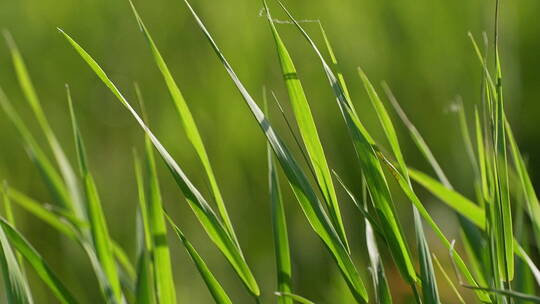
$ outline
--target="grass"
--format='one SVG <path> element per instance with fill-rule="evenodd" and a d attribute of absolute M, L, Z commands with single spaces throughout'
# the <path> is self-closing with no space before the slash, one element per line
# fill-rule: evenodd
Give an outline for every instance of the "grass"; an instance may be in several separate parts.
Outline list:
<path fill-rule="evenodd" d="M 201 19 L 189 2 L 185 1 L 186 6 L 248 107 L 268 144 L 268 201 L 272 222 L 276 275 L 275 300 L 281 304 L 314 302 L 296 293 L 292 277 L 302 278 L 302 274 L 293 272 L 291 251 L 299 245 L 289 243 L 286 203 L 283 198 L 280 179 L 287 182 L 313 231 L 323 242 L 356 303 L 390 303 L 394 301 L 386 272 L 388 265 L 393 263 L 418 303 L 441 303 L 440 285 L 445 284 L 463 304 L 462 292 L 466 289 L 474 290 L 474 303 L 516 303 L 540 302 L 534 292 L 540 284 L 540 272 L 533 259 L 540 244 L 540 205 L 525 163 L 506 117 L 502 89 L 502 72 L 498 50 L 498 17 L 495 18 L 494 67 L 488 65 L 487 46 L 482 51 L 471 34 L 472 54 L 477 54 L 483 75 L 481 100 L 475 112 L 474 132 L 470 132 L 463 107 L 459 111 L 458 119 L 466 151 L 475 174 L 476 199 L 469 199 L 455 190 L 427 144 L 386 84 L 382 85 L 386 97 L 434 173 L 418 171 L 407 164 L 395 126 L 384 100 L 365 72 L 359 68 L 358 73 L 390 148 L 388 152 L 374 139 L 358 116 L 343 76 L 337 68 L 337 60 L 324 29 L 320 28 L 332 65 L 305 29 L 278 0 L 279 6 L 319 60 L 318 64 L 327 77 L 356 154 L 356 160 L 362 171 L 362 181 L 352 186 L 362 190 L 362 200 L 358 200 L 330 166 L 302 82 L 291 55 L 280 35 L 267 3 L 263 0 L 264 10 L 275 45 L 294 120 L 286 131 L 276 129 L 267 115 L 248 91 Z M 153 131 L 145 111 L 141 92 L 136 85 L 138 111 L 96 60 L 70 35 L 60 29 L 62 36 L 143 130 L 144 158 L 135 150 L 134 163 L 139 202 L 132 207 L 137 209 L 137 258 L 133 262 L 109 233 L 110 218 L 104 213 L 96 183 L 89 167 L 82 134 L 77 122 L 75 103 L 67 86 L 67 94 L 79 170 L 77 175 L 50 125 L 33 85 L 21 54 L 9 33 L 5 33 L 20 86 L 54 157 L 49 159 L 27 124 L 31 122 L 21 118 L 0 88 L 0 106 L 19 133 L 32 161 L 36 166 L 55 201 L 54 207 L 43 204 L 7 184 L 2 188 L 3 215 L 0 219 L 0 264 L 4 279 L 6 297 L 9 303 L 33 303 L 32 290 L 26 275 L 27 271 L 34 271 L 61 303 L 78 303 L 83 300 L 72 294 L 43 258 L 18 231 L 12 209 L 16 206 L 27 211 L 82 247 L 94 271 L 105 303 L 182 303 L 180 288 L 175 284 L 167 233 L 174 232 L 192 260 L 216 303 L 236 303 L 177 223 L 166 213 L 157 172 L 156 153 L 168 169 L 200 224 L 256 303 L 263 302 L 261 295 L 261 286 L 242 249 L 203 141 L 189 106 L 135 5 L 130 2 L 132 11 L 167 87 L 187 138 L 199 158 L 211 190 L 211 197 L 206 199 Z M 458 215 L 464 251 L 457 252 L 454 241 L 448 238 L 417 195 L 417 186 L 423 186 Z M 354 258 L 340 206 L 345 199 L 352 199 L 363 218 L 355 224 L 365 226 L 365 246 L 370 264 L 361 266 Z M 416 242 L 410 245 L 396 209 L 396 200 L 390 186 L 394 181 L 411 205 Z M 446 249 L 436 256 L 449 255 L 454 267 L 445 269 L 432 251 L 424 226 L 425 222 Z M 335 184 L 343 186 L 348 197 L 340 198 Z M 371 283 L 366 282 L 361 269 L 370 269 Z M 295 139 L 291 146 L 283 138 L 292 134 Z M 302 158 L 296 158 L 293 149 L 300 149 Z M 526 234 L 527 229 L 534 231 L 532 240 Z M 391 256 L 392 260 L 383 260 L 383 253 Z M 264 108 L 268 108 L 264 93 Z"/>

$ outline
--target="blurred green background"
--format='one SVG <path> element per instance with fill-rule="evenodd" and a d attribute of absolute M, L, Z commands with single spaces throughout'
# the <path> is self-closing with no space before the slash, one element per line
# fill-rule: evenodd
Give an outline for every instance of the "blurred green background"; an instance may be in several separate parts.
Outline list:
<path fill-rule="evenodd" d="M 0 5 L 0 28 L 10 30 L 22 52 L 49 119 L 71 158 L 75 161 L 64 84 L 69 82 L 88 149 L 90 166 L 96 177 L 111 233 L 134 258 L 135 247 L 135 215 L 137 200 L 131 155 L 133 146 L 141 150 L 143 136 L 133 120 L 58 33 L 55 27 L 61 27 L 93 55 L 130 100 L 134 101 L 133 81 L 140 85 L 147 104 L 151 127 L 203 193 L 208 194 L 208 188 L 198 159 L 185 137 L 170 97 L 126 0 L 1 0 Z M 472 198 L 471 168 L 461 141 L 456 114 L 451 111 L 456 96 L 462 96 L 470 122 L 473 106 L 479 102 L 481 69 L 466 33 L 470 30 L 478 39 L 485 30 L 491 38 L 494 0 L 445 1 L 439 0 L 336 0 L 328 1 L 290 0 L 285 2 L 298 19 L 320 19 L 324 24 L 350 88 L 359 115 L 376 138 L 382 139 L 382 133 L 356 73 L 356 68 L 361 65 L 375 84 L 386 80 L 432 149 L 456 188 Z M 247 259 L 263 289 L 265 303 L 270 303 L 275 285 L 274 266 L 267 183 L 265 140 L 243 101 L 182 2 L 178 0 L 140 1 L 135 3 L 179 84 L 200 128 Z M 502 1 L 501 40 L 507 110 L 522 151 L 528 156 L 533 178 L 537 181 L 540 170 L 538 118 L 540 114 L 540 24 L 537 19 L 540 3 L 536 0 Z M 260 102 L 263 85 L 275 92 L 282 103 L 288 105 L 271 34 L 265 19 L 259 16 L 262 3 L 251 0 L 191 0 L 195 7 L 251 94 Z M 291 25 L 278 25 L 295 61 L 312 107 L 331 167 L 336 169 L 356 193 L 360 193 L 359 168 L 343 122 L 320 65 L 306 42 Z M 346 288 L 323 245 L 313 232 L 284 184 L 293 259 L 293 275 L 295 291 L 319 303 L 348 303 L 350 299 Z M 83 303 L 101 303 L 99 290 L 88 261 L 80 248 L 19 208 L 16 213 L 19 227 Z M 228 265 L 201 228 L 167 170 L 161 165 L 160 174 L 166 207 L 192 241 L 237 303 L 251 302 Z M 36 169 L 27 156 L 16 131 L 4 113 L 0 113 L 0 179 L 42 201 L 53 203 Z M 209 294 L 180 243 L 170 235 L 175 278 L 181 303 L 212 303 Z M 7 46 L 0 42 L 0 84 L 39 137 L 43 138 L 24 100 L 13 70 Z M 363 221 L 346 196 L 340 193 L 342 207 L 357 264 L 366 281 L 370 283 L 363 232 Z M 419 189 L 424 202 L 451 239 L 458 237 L 453 213 L 437 200 Z M 396 303 L 408 303 L 410 290 L 401 280 L 387 255 L 386 266 Z M 401 124 L 397 123 L 408 162 L 413 166 L 432 173 L 413 145 Z M 410 246 L 415 248 L 409 201 L 395 193 L 404 227 L 409 227 Z M 39 303 L 56 303 L 51 294 L 30 270 L 35 297 Z M 292 146 L 292 140 L 278 111 L 272 106 L 271 119 Z M 430 233 L 431 247 L 449 268 L 447 253 Z M 438 277 L 444 303 L 456 303 L 443 277 Z M 317 25 L 306 23 L 306 27 L 319 44 L 322 40 Z M 282 11 L 272 2 L 273 15 L 284 20 Z"/>

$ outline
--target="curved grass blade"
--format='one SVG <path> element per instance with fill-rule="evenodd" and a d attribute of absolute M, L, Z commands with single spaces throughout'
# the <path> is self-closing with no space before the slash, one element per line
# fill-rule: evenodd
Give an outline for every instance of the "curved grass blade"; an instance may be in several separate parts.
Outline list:
<path fill-rule="evenodd" d="M 312 227 L 326 245 L 333 256 L 353 295 L 357 302 L 367 302 L 367 293 L 352 260 L 325 212 L 321 203 L 317 197 L 307 178 L 296 161 L 276 133 L 262 111 L 253 99 L 241 82 L 200 19 L 188 2 L 184 1 L 201 29 L 247 104 L 265 135 L 284 171 L 292 187 L 294 193 Z"/>
<path fill-rule="evenodd" d="M 36 141 L 26 125 L 19 115 L 13 107 L 2 89 L 0 87 L 0 105 L 20 134 L 32 161 L 35 163 L 46 184 L 57 202 L 63 207 L 70 211 L 70 199 L 69 194 L 64 185 L 63 180 Z"/>
<path fill-rule="evenodd" d="M 4 218 L 0 218 L 0 229 L 2 232 L 10 242 L 13 247 L 25 258 L 29 265 L 31 265 L 38 275 L 51 290 L 62 304 L 78 303 L 75 299 L 63 284 L 51 270 L 39 254 L 18 231 L 15 230 Z"/>
<path fill-rule="evenodd" d="M 6 297 L 8 303 L 26 304 L 30 304 L 34 303 L 27 280 L 23 272 L 22 267 L 15 254 L 2 227 L 0 227 L 0 268 L 3 275 L 4 286 L 5 286 L 4 290 Z"/>
<path fill-rule="evenodd" d="M 260 292 L 259 288 L 241 252 L 227 232 L 227 231 L 203 196 L 199 192 L 167 151 L 124 97 L 93 58 L 77 43 L 68 35 L 64 32 L 60 30 L 63 35 L 88 65 L 111 91 L 120 102 L 131 114 L 147 135 L 169 169 L 178 185 L 184 194 L 190 206 L 214 243 L 215 243 L 227 259 L 248 289 L 253 295 L 258 296 Z"/>
<path fill-rule="evenodd" d="M 195 264 L 197 268 L 214 299 L 217 304 L 232 304 L 232 302 L 228 296 L 223 288 L 214 276 L 202 258 L 195 249 L 192 245 L 185 237 L 183 233 L 174 223 L 171 218 L 167 216 L 167 220 L 185 247 L 190 256 Z"/>
<path fill-rule="evenodd" d="M 69 161 L 51 127 L 43 110 L 40 101 L 32 83 L 31 79 L 22 56 L 9 32 L 5 31 L 4 34 L 12 56 L 13 63 L 21 88 L 33 112 L 40 127 L 44 133 L 60 170 L 65 186 L 70 198 L 67 202 L 69 207 L 79 218 L 84 219 L 86 214 L 80 191 L 78 185 L 77 179 Z"/>
<path fill-rule="evenodd" d="M 273 35 L 279 58 L 282 73 L 288 92 L 289 97 L 301 137 L 306 148 L 307 156 L 315 175 L 315 178 L 322 193 L 326 204 L 330 219 L 340 238 L 350 252 L 340 209 L 332 179 L 325 155 L 308 101 L 291 57 L 274 24 L 271 16 L 270 11 L 264 2 L 266 12 L 269 25 Z"/>
<path fill-rule="evenodd" d="M 380 163 L 375 153 L 377 149 L 372 138 L 364 127 L 351 107 L 343 88 L 326 62 L 315 44 L 309 36 L 283 5 L 282 3 L 278 1 L 283 9 L 313 49 L 319 58 L 333 90 L 352 139 L 359 160 L 366 177 L 369 189 L 376 207 L 377 212 L 381 220 L 381 226 L 393 257 L 403 278 L 409 282 L 415 282 L 417 278 L 407 245 L 398 220 L 396 216 L 390 192 Z"/>
<path fill-rule="evenodd" d="M 94 246 L 97 256 L 113 292 L 117 302 L 123 302 L 123 297 L 120 281 L 114 255 L 112 241 L 108 231 L 107 223 L 102 208 L 101 202 L 93 176 L 88 169 L 84 144 L 77 121 L 73 106 L 72 100 L 69 88 L 67 88 L 67 93 L 71 119 L 80 170 L 81 178 L 83 182 L 86 196 L 88 217 L 91 229 L 91 234 Z"/>
<path fill-rule="evenodd" d="M 315 303 L 301 296 L 295 294 L 284 292 L 275 292 L 275 294 L 279 297 L 288 298 L 293 300 L 298 303 L 305 304 L 315 304 Z"/>
<path fill-rule="evenodd" d="M 268 147 L 268 157 L 269 179 L 270 198 L 271 204 L 272 224 L 274 239 L 275 255 L 276 261 L 277 283 L 278 291 L 288 293 L 292 291 L 291 285 L 292 275 L 292 270 L 290 253 L 288 236 L 286 218 L 279 182 L 279 177 L 275 165 L 271 149 L 271 147 Z M 292 299 L 285 297 L 280 297 L 278 300 L 278 304 L 292 304 Z"/>
<path fill-rule="evenodd" d="M 177 84 L 156 45 L 131 0 L 129 1 L 139 26 L 144 35 L 153 55 L 154 60 L 164 79 L 174 103 L 179 116 L 180 116 L 186 135 L 194 148 L 205 170 L 217 207 L 219 215 L 232 239 L 239 245 L 233 226 L 227 211 L 226 207 L 207 153 L 202 139 L 197 126 L 190 110 Z"/>

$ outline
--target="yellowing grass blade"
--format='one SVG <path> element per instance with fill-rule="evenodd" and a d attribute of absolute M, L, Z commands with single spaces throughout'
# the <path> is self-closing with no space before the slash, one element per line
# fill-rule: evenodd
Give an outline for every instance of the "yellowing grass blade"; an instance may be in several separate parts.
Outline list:
<path fill-rule="evenodd" d="M 250 109 L 255 118 L 265 135 L 284 171 L 291 185 L 295 195 L 312 227 L 321 238 L 333 256 L 346 281 L 353 295 L 357 301 L 362 303 L 367 301 L 367 293 L 348 252 L 331 223 L 314 191 L 301 168 L 276 133 L 260 108 L 243 85 L 204 25 L 189 3 L 185 1 L 190 11 L 220 60 Z"/>
<path fill-rule="evenodd" d="M 315 177 L 324 197 L 329 212 L 329 216 L 342 241 L 348 248 L 348 244 L 339 206 L 329 167 L 328 166 L 325 155 L 311 111 L 310 106 L 308 102 L 302 85 L 291 57 L 274 24 L 269 10 L 265 2 L 265 8 L 268 20 L 274 39 L 280 61 L 281 70 L 288 92 L 289 97 L 301 137 L 306 148 L 307 156 L 315 175 Z"/>
<path fill-rule="evenodd" d="M 190 206 L 205 229 L 210 237 L 227 259 L 248 289 L 253 295 L 258 296 L 260 292 L 259 288 L 240 250 L 208 203 L 201 194 L 191 182 L 176 162 L 155 136 L 117 88 L 98 64 L 84 49 L 67 34 L 61 31 L 65 38 L 69 42 L 82 58 L 117 98 L 120 102 L 130 113 L 147 135 L 154 146 L 169 169 L 178 185 L 184 194 Z"/>

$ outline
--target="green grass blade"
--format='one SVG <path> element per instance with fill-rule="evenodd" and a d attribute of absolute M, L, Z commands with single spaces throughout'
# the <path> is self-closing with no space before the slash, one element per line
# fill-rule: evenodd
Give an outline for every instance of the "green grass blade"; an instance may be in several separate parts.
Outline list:
<path fill-rule="evenodd" d="M 214 276 L 202 258 L 195 249 L 192 245 L 185 237 L 182 231 L 174 223 L 171 218 L 167 216 L 167 220 L 185 247 L 190 256 L 195 264 L 198 270 L 214 299 L 217 304 L 232 304 L 232 302 L 223 288 Z"/>
<path fill-rule="evenodd" d="M 365 222 L 365 229 L 367 248 L 370 261 L 374 286 L 375 302 L 382 304 L 392 304 L 392 299 L 381 256 L 380 255 L 373 228 L 372 224 L 366 217 Z M 362 180 L 364 206 L 363 208 L 367 209 L 367 188 L 365 179 Z"/>
<path fill-rule="evenodd" d="M 178 185 L 184 194 L 190 206 L 214 243 L 215 243 L 233 267 L 251 293 L 257 296 L 260 294 L 259 288 L 240 250 L 208 203 L 188 178 L 177 163 L 159 141 L 132 107 L 98 64 L 88 53 L 67 34 L 61 31 L 65 38 L 69 42 L 82 58 L 131 114 L 147 135 L 169 169 Z"/>
<path fill-rule="evenodd" d="M 281 6 L 285 11 L 289 17 L 309 43 L 319 58 L 336 97 L 339 106 L 353 141 L 354 146 L 362 168 L 365 174 L 376 209 L 381 219 L 381 225 L 388 243 L 391 248 L 391 252 L 401 274 L 408 282 L 412 282 L 416 281 L 416 275 L 409 251 L 397 218 L 386 180 L 380 163 L 375 153 L 377 149 L 372 138 L 359 120 L 356 114 L 350 106 L 351 102 L 347 100 L 345 93 L 339 82 L 322 56 L 314 42 L 300 25 L 292 16 L 280 2 Z"/>
<path fill-rule="evenodd" d="M 153 243 L 151 248 L 154 264 L 154 275 L 156 282 L 157 296 L 159 303 L 176 303 L 176 296 L 174 280 L 172 270 L 171 259 L 167 239 L 167 229 L 165 219 L 162 212 L 163 205 L 157 173 L 154 155 L 151 142 L 145 137 L 146 156 L 147 166 L 147 176 L 148 186 L 147 184 L 148 204 L 147 208 L 148 214 L 148 222 Z"/>
<path fill-rule="evenodd" d="M 11 246 L 3 228 L 0 226 L 0 268 L 3 275 L 4 286 L 5 286 L 4 290 L 8 303 L 32 304 L 33 300 L 27 280 L 23 272 L 22 266 L 19 262 L 16 255 Z"/>
<path fill-rule="evenodd" d="M 276 133 L 262 111 L 245 88 L 230 65 L 227 61 L 208 31 L 198 16 L 186 0 L 186 4 L 220 60 L 244 99 L 265 135 L 284 171 L 292 187 L 294 193 L 312 227 L 326 245 L 333 256 L 349 287 L 353 295 L 358 302 L 363 302 L 367 301 L 367 293 L 352 260 L 325 212 L 313 189 L 310 185 L 304 173 L 296 161 Z"/>
<path fill-rule="evenodd" d="M 6 31 L 4 34 L 12 56 L 12 59 L 19 82 L 25 96 L 35 116 L 40 127 L 44 133 L 55 158 L 70 196 L 69 205 L 70 209 L 81 219 L 85 218 L 84 206 L 78 185 L 78 181 L 69 161 L 54 133 L 41 106 L 40 101 L 32 83 L 30 76 L 25 64 L 22 56 L 9 32 Z"/>
<path fill-rule="evenodd" d="M 270 193 L 272 224 L 274 240 L 274 248 L 276 261 L 277 283 L 277 290 L 280 292 L 291 292 L 292 270 L 290 253 L 288 235 L 285 211 L 279 184 L 279 178 L 274 161 L 271 149 L 272 148 L 268 147 L 269 186 Z M 285 297 L 280 297 L 278 300 L 278 304 L 292 304 L 292 299 Z"/>
<path fill-rule="evenodd" d="M 480 207 L 454 190 L 449 189 L 439 182 L 422 172 L 409 168 L 410 177 L 415 181 L 427 189 L 442 201 L 465 217 L 481 229 L 485 229 L 485 219 L 484 210 Z"/>
<path fill-rule="evenodd" d="M 2 89 L 0 87 L 0 105 L 20 134 L 32 161 L 34 162 L 53 196 L 60 206 L 70 210 L 70 197 L 61 177 L 38 144 L 24 122 L 13 107 Z"/>
<path fill-rule="evenodd" d="M 31 267 L 35 270 L 38 275 L 51 290 L 60 302 L 64 304 L 77 303 L 77 302 L 73 296 L 64 285 L 52 271 L 45 262 L 43 258 L 39 254 L 18 231 L 17 231 L 4 219 L 0 217 L 0 229 L 5 236 L 9 240 L 11 244 L 25 259 Z"/>
<path fill-rule="evenodd" d="M 420 277 L 422 280 L 422 290 L 423 298 L 425 303 L 435 303 L 433 304 L 441 303 L 434 270 L 430 250 L 423 230 L 421 218 L 418 209 L 413 209 L 415 225 L 416 235 L 418 246 L 418 252 L 420 264 Z"/>
<path fill-rule="evenodd" d="M 114 294 L 117 302 L 122 302 L 123 298 L 118 271 L 114 255 L 112 240 L 109 233 L 105 216 L 103 211 L 101 202 L 93 176 L 88 169 L 84 144 L 77 121 L 72 102 L 71 95 L 68 88 L 67 93 L 74 136 L 75 144 L 79 161 L 81 178 L 84 185 L 87 205 L 87 212 L 90 225 L 93 243 L 97 256 Z"/>
<path fill-rule="evenodd" d="M 264 1 L 267 18 L 273 35 L 279 58 L 282 73 L 288 92 L 289 97 L 301 137 L 306 148 L 307 155 L 313 169 L 317 183 L 322 192 L 330 218 L 343 243 L 350 250 L 348 244 L 341 214 L 329 167 L 328 166 L 325 155 L 308 101 L 291 57 L 274 24 L 270 12 Z"/>
<path fill-rule="evenodd" d="M 4 205 L 5 217 L 8 223 L 9 223 L 14 227 L 16 227 L 16 222 L 15 218 L 11 201 L 8 195 L 8 186 L 7 181 L 4 181 L 4 184 L 1 190 L 0 189 L 2 200 Z M 21 268 L 23 274 L 24 276 L 24 269 L 23 258 L 20 253 L 16 253 L 17 260 Z"/>
<path fill-rule="evenodd" d="M 442 265 L 441 264 L 435 254 L 433 254 L 433 259 L 438 268 L 443 275 L 443 276 L 448 284 L 449 285 L 456 296 L 460 303 L 465 304 L 467 304 L 466 303 L 461 295 L 455 285 L 452 281 Z"/>
<path fill-rule="evenodd" d="M 150 34 L 135 8 L 131 0 L 130 1 L 131 7 L 139 25 L 147 41 L 152 53 L 154 60 L 162 75 L 166 83 L 168 89 L 173 100 L 177 111 L 183 124 L 184 129 L 189 140 L 193 146 L 203 166 L 209 181 L 213 196 L 216 202 L 218 212 L 228 232 L 233 240 L 239 245 L 232 223 L 229 216 L 220 190 L 218 184 L 202 139 L 197 126 L 190 110 L 180 90 L 163 58 Z"/>
<path fill-rule="evenodd" d="M 275 294 L 279 297 L 288 298 L 293 300 L 298 303 L 303 304 L 315 304 L 315 303 L 303 297 L 296 294 L 283 292 L 276 292 Z"/>

